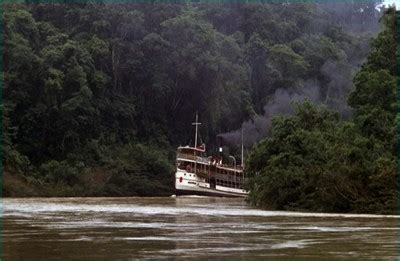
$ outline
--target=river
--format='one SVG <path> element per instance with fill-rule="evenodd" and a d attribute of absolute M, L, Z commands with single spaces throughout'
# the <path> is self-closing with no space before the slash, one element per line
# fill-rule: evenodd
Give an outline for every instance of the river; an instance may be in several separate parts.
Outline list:
<path fill-rule="evenodd" d="M 2 199 L 3 221 L 3 259 L 130 259 L 189 258 L 248 258 L 277 259 L 281 258 L 300 259 L 334 259 L 338 258 L 361 259 L 375 258 L 384 259 L 398 259 L 398 226 L 399 216 L 307 213 L 270 211 L 259 210 L 248 206 L 243 199 L 233 199 L 198 197 L 142 198 L 26 198 L 20 199 L 8 198 Z"/>

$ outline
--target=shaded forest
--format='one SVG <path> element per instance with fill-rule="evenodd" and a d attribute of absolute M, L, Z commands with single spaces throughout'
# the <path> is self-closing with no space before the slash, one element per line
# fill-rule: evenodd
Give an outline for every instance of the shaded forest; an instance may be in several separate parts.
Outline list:
<path fill-rule="evenodd" d="M 395 47 L 388 44 L 394 19 L 385 19 L 385 31 L 370 44 L 372 39 L 382 28 L 377 21 L 383 13 L 376 9 L 374 2 L 318 4 L 201 4 L 105 4 L 95 3 L 55 4 L 9 4 L 4 6 L 3 20 L 4 50 L 3 130 L 4 148 L 4 196 L 131 196 L 172 195 L 175 148 L 193 142 L 191 124 L 198 110 L 202 124 L 200 137 L 212 154 L 217 143 L 224 143 L 226 153 L 238 156 L 238 130 L 244 127 L 246 148 L 249 153 L 249 173 L 254 173 L 251 202 L 262 207 L 312 209 L 311 204 L 321 194 L 315 193 L 298 203 L 300 196 L 294 192 L 279 198 L 279 202 L 271 202 L 269 196 L 276 190 L 301 191 L 318 187 L 312 181 L 303 182 L 303 173 L 324 173 L 328 164 L 332 174 L 323 181 L 317 174 L 312 177 L 325 184 L 348 184 L 348 178 L 362 180 L 364 185 L 376 178 L 375 193 L 386 193 L 392 179 L 385 181 L 378 174 L 393 172 L 394 126 L 391 122 L 396 107 L 390 102 L 393 83 L 384 77 L 394 77 L 393 60 Z M 356 207 L 370 200 L 358 187 L 345 188 L 339 192 L 328 186 L 324 192 L 326 205 L 335 202 L 319 209 L 329 211 L 381 211 L 377 208 L 363 209 Z M 286 144 L 288 138 L 308 143 L 307 148 L 295 142 Z M 273 188 L 266 185 L 276 176 L 281 175 Z M 379 92 L 371 80 L 382 84 Z M 357 170 L 347 169 L 346 159 Z M 364 202 L 353 203 L 362 194 Z M 281 158 L 282 162 L 271 161 L 271 157 Z M 296 180 L 285 183 L 290 177 Z M 259 191 L 256 184 L 265 188 Z"/>
<path fill-rule="evenodd" d="M 248 174 L 252 177 L 249 186 L 251 193 L 251 202 L 258 206 L 274 209 L 323 211 L 328 212 L 397 213 L 397 204 L 398 182 L 396 173 L 397 161 L 397 127 L 400 123 L 398 115 L 396 127 L 397 103 L 396 91 L 397 83 L 397 65 L 400 60 L 400 55 L 396 52 L 399 46 L 395 39 L 398 35 L 396 22 L 399 18 L 391 8 L 382 18 L 383 30 L 374 40 L 368 59 L 354 78 L 355 89 L 349 95 L 348 103 L 353 109 L 353 116 L 351 120 L 343 121 L 338 112 L 323 106 L 317 106 L 309 101 L 294 104 L 294 116 L 278 116 L 273 119 L 271 135 L 256 145 L 248 159 Z"/>

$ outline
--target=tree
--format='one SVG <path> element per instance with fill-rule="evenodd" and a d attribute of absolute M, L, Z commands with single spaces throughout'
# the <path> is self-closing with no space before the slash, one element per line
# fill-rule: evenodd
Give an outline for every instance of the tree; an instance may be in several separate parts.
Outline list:
<path fill-rule="evenodd" d="M 350 94 L 349 103 L 356 111 L 353 121 L 341 121 L 338 114 L 325 108 L 313 105 L 309 102 L 295 105 L 295 114 L 291 116 L 280 116 L 273 120 L 272 135 L 261 141 L 252 151 L 247 163 L 247 169 L 250 176 L 249 186 L 251 202 L 256 205 L 274 209 L 299 209 L 315 211 L 393 213 L 396 209 L 397 188 L 396 163 L 395 117 L 397 112 L 395 90 L 394 52 L 395 38 L 394 9 L 389 9 L 383 19 L 385 28 L 374 41 L 373 47 L 367 61 L 354 78 L 355 90 Z M 389 53 L 391 58 L 379 56 Z"/>

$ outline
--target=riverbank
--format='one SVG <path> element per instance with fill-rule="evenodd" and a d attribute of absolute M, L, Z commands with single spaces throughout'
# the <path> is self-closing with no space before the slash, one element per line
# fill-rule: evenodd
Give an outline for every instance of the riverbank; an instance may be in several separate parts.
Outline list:
<path fill-rule="evenodd" d="M 3 185 L 2 196 L 5 197 L 89 197 L 114 196 L 118 197 L 125 196 L 169 196 L 174 194 L 174 189 L 172 179 L 168 185 L 161 184 L 160 182 L 148 182 L 145 184 L 136 183 L 138 188 L 129 190 L 129 187 L 116 187 L 116 185 L 111 172 L 107 172 L 99 168 L 98 168 L 81 175 L 78 183 L 72 186 L 64 183 L 53 183 L 44 181 L 31 176 L 26 176 L 18 174 L 12 174 L 9 172 L 3 172 Z M 153 186 L 153 188 L 146 190 L 148 186 Z"/>
<path fill-rule="evenodd" d="M 117 197 L 134 197 L 138 196 L 145 197 L 168 197 L 175 194 L 173 179 L 173 175 L 169 184 L 161 184 L 158 182 L 147 182 L 142 189 L 140 183 L 136 183 L 137 189 L 130 191 L 125 187 L 117 189 L 111 179 L 113 174 L 98 168 L 91 172 L 87 172 L 80 177 L 80 181 L 77 185 L 71 186 L 64 183 L 52 183 L 46 182 L 36 179 L 31 176 L 26 176 L 4 172 L 3 177 L 3 187 L 2 196 L 8 198 L 53 197 Z M 299 213 L 308 213 L 312 212 L 331 213 L 364 214 L 373 214 L 394 215 L 398 213 L 397 209 L 389 208 L 377 208 L 379 211 L 369 208 L 367 204 L 363 208 L 361 207 L 352 211 L 338 211 L 316 210 L 318 205 L 308 207 L 308 209 L 303 206 L 290 206 L 283 209 L 274 207 L 271 205 L 260 205 L 254 204 L 254 199 L 250 198 L 255 195 L 251 193 L 251 196 L 246 200 L 249 205 L 269 211 L 291 211 Z M 153 186 L 156 188 L 148 188 L 146 192 L 145 187 Z M 329 205 L 329 202 L 323 203 Z M 144 191 L 147 193 L 139 193 Z M 275 199 L 271 197 L 271 200 Z"/>

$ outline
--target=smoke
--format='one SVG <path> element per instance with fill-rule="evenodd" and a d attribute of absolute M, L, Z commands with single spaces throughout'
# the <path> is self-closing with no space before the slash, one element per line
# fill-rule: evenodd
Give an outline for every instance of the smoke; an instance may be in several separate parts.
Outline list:
<path fill-rule="evenodd" d="M 313 34 L 318 33 L 325 35 L 331 33 L 335 34 L 335 30 L 330 30 L 337 28 L 338 37 L 356 32 L 359 37 L 357 42 L 351 44 L 343 41 L 341 57 L 336 60 L 328 60 L 320 67 L 320 72 L 324 79 L 319 78 L 317 79 L 309 79 L 300 86 L 293 87 L 289 89 L 277 89 L 263 108 L 263 114 L 254 116 L 251 120 L 246 121 L 242 123 L 242 128 L 234 131 L 218 135 L 218 138 L 222 139 L 223 143 L 232 146 L 240 146 L 241 142 L 241 132 L 243 129 L 243 142 L 245 147 L 250 147 L 255 143 L 265 137 L 270 135 L 271 126 L 273 117 L 279 115 L 289 115 L 293 114 L 293 102 L 302 102 L 307 99 L 316 104 L 323 104 L 332 109 L 337 111 L 346 119 L 351 117 L 352 113 L 352 109 L 347 103 L 348 94 L 353 90 L 353 77 L 355 72 L 359 69 L 366 58 L 370 47 L 368 40 L 379 31 L 379 26 L 378 20 L 382 13 L 375 8 L 381 0 L 371 0 L 366 2 L 349 4 L 345 3 L 316 4 L 317 13 L 325 14 L 325 16 L 312 18 L 307 30 Z"/>
<path fill-rule="evenodd" d="M 241 142 L 241 132 L 243 129 L 243 143 L 245 147 L 251 147 L 256 142 L 269 135 L 272 123 L 272 117 L 279 115 L 289 115 L 293 114 L 293 109 L 292 102 L 303 102 L 307 99 L 315 103 L 320 103 L 321 101 L 320 87 L 316 80 L 309 80 L 304 83 L 304 87 L 298 91 L 293 91 L 282 89 L 277 89 L 271 99 L 264 107 L 264 114 L 255 116 L 250 120 L 243 122 L 242 128 L 231 132 L 218 135 L 223 141 L 225 143 L 229 145 L 238 146 Z"/>
<path fill-rule="evenodd" d="M 326 89 L 325 98 L 323 102 L 325 104 L 330 108 L 336 110 L 340 112 L 343 118 L 349 118 L 352 113 L 351 107 L 347 103 L 347 98 L 353 87 L 352 80 L 353 79 L 352 68 L 347 64 L 343 62 L 339 61 L 332 61 L 328 60 L 321 68 L 322 74 L 330 79 L 329 83 L 327 84 Z"/>
<path fill-rule="evenodd" d="M 239 146 L 241 143 L 241 132 L 243 128 L 243 141 L 244 147 L 250 147 L 255 143 L 265 137 L 270 135 L 273 117 L 279 115 L 291 115 L 294 113 L 293 102 L 304 102 L 306 99 L 316 104 L 323 104 L 330 108 L 339 112 L 343 118 L 349 118 L 352 113 L 351 107 L 347 103 L 347 98 L 353 87 L 352 80 L 353 76 L 352 67 L 347 63 L 343 61 L 332 60 L 328 60 L 321 67 L 321 73 L 327 78 L 326 83 L 322 84 L 316 79 L 310 79 L 306 81 L 299 87 L 291 89 L 277 89 L 263 109 L 263 115 L 256 115 L 250 120 L 243 122 L 242 128 L 231 132 L 220 134 L 217 136 L 226 144 L 232 146 Z"/>

